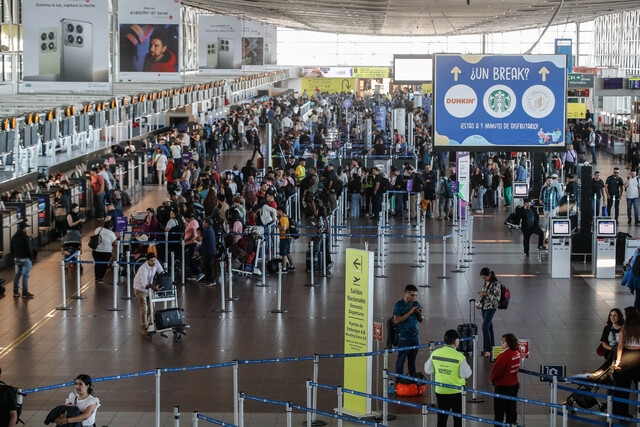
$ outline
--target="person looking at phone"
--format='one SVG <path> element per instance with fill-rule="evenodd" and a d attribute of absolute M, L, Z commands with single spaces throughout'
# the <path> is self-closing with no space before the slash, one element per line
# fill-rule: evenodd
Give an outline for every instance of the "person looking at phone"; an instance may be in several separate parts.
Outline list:
<path fill-rule="evenodd" d="M 177 72 L 177 57 L 168 47 L 169 36 L 164 28 L 158 27 L 153 32 L 150 38 L 149 45 L 149 51 L 145 57 L 143 68 L 143 72 L 168 72 L 173 73 Z"/>
<path fill-rule="evenodd" d="M 394 304 L 393 321 L 397 326 L 398 348 L 406 347 L 419 346 L 418 322 L 422 322 L 424 318 L 421 305 L 416 299 L 418 295 L 418 290 L 415 285 L 410 284 L 405 287 L 403 298 Z M 396 363 L 395 370 L 397 374 L 403 374 L 404 363 L 408 358 L 408 365 L 409 375 L 416 373 L 416 361 L 418 349 L 407 350 L 399 351 Z"/>
<path fill-rule="evenodd" d="M 135 275 L 133 284 L 134 292 L 139 305 L 140 323 L 140 327 L 142 334 L 146 336 L 148 324 L 151 323 L 149 305 L 149 289 L 156 291 L 162 290 L 159 286 L 153 284 L 153 280 L 156 274 L 160 274 L 164 272 L 162 265 L 157 260 L 155 253 L 148 253 L 146 262 L 142 264 Z"/>

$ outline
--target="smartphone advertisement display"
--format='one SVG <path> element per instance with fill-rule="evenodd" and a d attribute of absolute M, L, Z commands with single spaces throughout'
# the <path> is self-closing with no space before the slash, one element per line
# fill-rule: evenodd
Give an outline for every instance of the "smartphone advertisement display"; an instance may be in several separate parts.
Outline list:
<path fill-rule="evenodd" d="M 237 16 L 207 15 L 198 17 L 199 67 L 200 73 L 214 72 L 220 70 L 241 69 L 242 65 L 243 21 L 241 17 Z"/>
<path fill-rule="evenodd" d="M 242 63 L 245 67 L 250 69 L 258 67 L 263 67 L 265 64 L 265 58 L 264 54 L 266 38 L 266 25 L 262 22 L 250 20 L 245 20 L 243 26 L 242 49 Z"/>
<path fill-rule="evenodd" d="M 43 2 L 39 0 L 23 0 L 23 55 L 24 69 L 21 90 L 27 92 L 81 90 L 94 91 L 110 91 L 109 78 L 109 38 L 104 35 L 109 33 L 108 2 L 101 0 L 68 0 L 64 2 Z"/>
<path fill-rule="evenodd" d="M 265 64 L 268 65 L 277 65 L 277 27 L 269 24 L 265 24 L 266 34 L 264 50 Z"/>
<path fill-rule="evenodd" d="M 119 81 L 142 80 L 180 80 L 180 0 L 119 0 L 118 5 L 119 40 Z"/>

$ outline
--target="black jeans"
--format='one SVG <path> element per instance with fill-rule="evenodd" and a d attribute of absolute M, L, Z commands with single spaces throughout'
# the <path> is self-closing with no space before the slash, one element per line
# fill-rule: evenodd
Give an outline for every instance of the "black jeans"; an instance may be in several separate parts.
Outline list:
<path fill-rule="evenodd" d="M 536 234 L 538 237 L 538 245 L 539 247 L 544 245 L 544 239 L 545 241 L 544 233 L 539 227 L 535 227 L 530 229 L 522 229 L 523 237 L 523 241 L 524 253 L 529 254 L 530 238 L 532 234 Z"/>
<path fill-rule="evenodd" d="M 107 264 L 94 264 L 94 272 L 96 280 L 103 280 L 107 270 L 108 266 Z M 92 253 L 94 261 L 99 262 L 107 262 L 111 260 L 111 253 L 104 252 L 100 252 L 93 250 Z"/>
<path fill-rule="evenodd" d="M 620 196 L 616 194 L 615 199 L 615 219 L 617 222 L 619 214 Z M 612 216 L 612 213 L 613 199 L 610 197 L 607 202 L 607 209 L 609 216 Z"/>
<path fill-rule="evenodd" d="M 494 398 L 494 421 L 504 422 L 512 424 L 517 424 L 517 401 L 498 398 Z M 517 397 L 517 395 L 519 388 L 519 384 L 509 386 L 503 386 L 495 385 L 494 393 L 499 394 Z M 506 414 L 506 420 L 504 419 Z"/>
<path fill-rule="evenodd" d="M 462 413 L 462 397 L 461 393 L 447 394 L 442 394 L 436 393 L 437 405 L 438 409 L 444 410 L 457 413 Z M 446 427 L 447 425 L 448 415 L 438 413 L 437 420 L 437 427 Z M 454 417 L 454 427 L 462 427 L 462 418 L 458 417 Z"/>
<path fill-rule="evenodd" d="M 201 254 L 201 258 L 203 270 L 203 272 L 205 275 L 205 282 L 209 283 L 213 282 L 217 275 L 217 270 L 220 270 L 217 266 L 218 262 L 215 256 L 207 254 Z"/>

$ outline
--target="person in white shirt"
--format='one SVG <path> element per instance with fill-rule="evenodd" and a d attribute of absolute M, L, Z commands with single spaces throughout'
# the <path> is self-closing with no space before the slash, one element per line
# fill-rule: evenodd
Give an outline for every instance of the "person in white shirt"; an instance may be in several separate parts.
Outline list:
<path fill-rule="evenodd" d="M 171 154 L 174 161 L 181 161 L 182 151 L 180 143 L 180 142 L 177 138 L 171 146 Z"/>
<path fill-rule="evenodd" d="M 291 118 L 287 116 L 283 116 L 285 117 L 282 120 L 282 126 L 285 131 L 292 128 L 293 126 L 293 122 Z"/>
<path fill-rule="evenodd" d="M 142 264 L 135 275 L 133 284 L 134 292 L 139 304 L 140 324 L 141 333 L 146 336 L 149 323 L 151 323 L 149 305 L 149 288 L 158 291 L 162 289 L 152 283 L 156 274 L 160 274 L 164 272 L 162 265 L 158 262 L 155 253 L 148 253 L 146 262 Z"/>
<path fill-rule="evenodd" d="M 108 265 L 106 264 L 102 264 L 102 262 L 110 262 L 114 245 L 117 240 L 116 234 L 112 231 L 113 227 L 113 222 L 110 220 L 104 222 L 104 225 L 96 229 L 94 235 L 100 235 L 100 241 L 96 248 L 92 252 L 93 260 L 100 263 L 94 264 L 94 273 L 96 282 L 103 282 L 105 274 L 106 274 Z"/>
<path fill-rule="evenodd" d="M 624 183 L 624 187 L 626 195 L 627 206 L 628 224 L 631 224 L 631 211 L 633 205 L 635 221 L 635 225 L 640 225 L 639 217 L 638 213 L 639 203 L 639 197 L 640 179 L 636 175 L 636 171 L 632 170 L 627 178 L 626 182 Z"/>
<path fill-rule="evenodd" d="M 53 421 L 57 425 L 63 425 L 79 423 L 83 426 L 95 426 L 97 409 L 101 406 L 99 399 L 93 396 L 93 391 L 91 377 L 85 374 L 80 374 L 75 378 L 74 383 L 75 392 L 70 393 L 64 404 L 66 405 L 76 406 L 82 413 L 76 416 L 68 418 L 64 415 L 57 418 Z"/>
<path fill-rule="evenodd" d="M 164 154 L 161 148 L 157 148 L 155 157 L 154 161 L 156 169 L 158 176 L 158 180 L 160 185 L 164 185 L 165 181 L 165 172 L 167 167 L 168 159 Z"/>

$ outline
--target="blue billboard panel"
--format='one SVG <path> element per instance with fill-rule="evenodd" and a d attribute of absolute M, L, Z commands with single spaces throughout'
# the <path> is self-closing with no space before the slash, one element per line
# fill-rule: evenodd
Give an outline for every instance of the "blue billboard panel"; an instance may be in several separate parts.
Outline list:
<path fill-rule="evenodd" d="M 434 63 L 435 73 L 433 96 L 435 146 L 440 149 L 467 150 L 489 149 L 493 147 L 520 149 L 533 149 L 538 148 L 550 151 L 557 151 L 565 147 L 567 76 L 566 55 L 436 55 Z"/>

